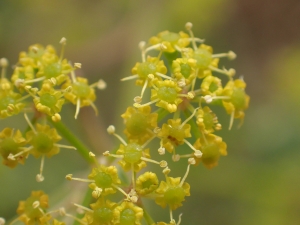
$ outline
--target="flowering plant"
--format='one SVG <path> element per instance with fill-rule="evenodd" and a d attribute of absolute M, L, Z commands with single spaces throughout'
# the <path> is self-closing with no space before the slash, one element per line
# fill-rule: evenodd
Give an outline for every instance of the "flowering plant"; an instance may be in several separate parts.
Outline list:
<path fill-rule="evenodd" d="M 21 221 L 25 224 L 47 224 L 60 225 L 65 224 L 57 214 L 71 218 L 78 223 L 84 225 L 139 225 L 143 223 L 150 225 L 180 225 L 181 215 L 176 220 L 172 213 L 179 208 L 190 194 L 190 185 L 188 181 L 189 170 L 202 163 L 207 169 L 217 166 L 221 156 L 227 155 L 227 146 L 221 137 L 214 134 L 223 128 L 212 107 L 223 107 L 229 116 L 229 130 L 235 119 L 239 119 L 241 126 L 250 98 L 245 92 L 246 84 L 242 78 L 234 79 L 235 69 L 218 68 L 219 59 L 224 58 L 233 59 L 237 56 L 231 51 L 226 53 L 214 54 L 211 46 L 205 45 L 203 40 L 194 36 L 191 23 L 186 23 L 186 31 L 177 33 L 165 31 L 139 44 L 141 52 L 141 60 L 135 64 L 131 71 L 131 75 L 123 78 L 122 81 L 135 80 L 135 84 L 142 87 L 140 94 L 134 97 L 133 105 L 128 107 L 121 116 L 124 122 L 124 138 L 116 132 L 116 128 L 111 124 L 106 130 L 121 142 L 115 151 L 103 151 L 101 158 L 117 159 L 118 164 L 112 164 L 113 160 L 100 161 L 91 150 L 87 149 L 64 127 L 60 113 L 66 103 L 70 103 L 76 105 L 75 120 L 83 106 L 91 106 L 97 114 L 97 108 L 94 102 L 96 98 L 96 88 L 103 89 L 107 86 L 103 80 L 90 84 L 87 78 L 77 77 L 74 72 L 82 67 L 80 63 L 71 64 L 64 57 L 65 38 L 61 39 L 62 49 L 59 56 L 52 46 L 43 47 L 37 44 L 30 46 L 28 52 L 21 52 L 18 62 L 10 79 L 6 77 L 8 63 L 6 59 L 1 59 L 2 70 L 0 84 L 0 118 L 3 119 L 23 113 L 29 128 L 23 132 L 18 129 L 8 127 L 0 132 L 0 153 L 6 166 L 13 168 L 20 163 L 24 164 L 30 155 L 41 159 L 40 170 L 35 179 L 39 182 L 44 181 L 43 170 L 46 156 L 49 158 L 59 153 L 61 148 L 75 149 L 90 163 L 94 165 L 88 176 L 84 178 L 74 177 L 72 173 L 65 176 L 68 181 L 88 183 L 90 190 L 87 194 L 94 199 L 87 205 L 73 204 L 82 211 L 83 216 L 77 216 L 67 213 L 64 208 L 47 212 L 48 196 L 42 191 L 33 191 L 29 198 L 20 202 L 17 212 L 19 216 L 9 224 Z M 169 207 L 169 217 L 163 223 L 150 216 L 143 202 L 145 198 L 153 200 L 160 207 Z M 168 162 L 186 161 L 186 171 L 179 177 L 172 177 Z M 164 173 L 164 180 L 159 180 L 158 175 L 149 168 L 148 164 L 155 164 Z M 70 146 L 58 143 L 63 138 L 69 141 Z M 129 175 L 128 185 L 120 178 Z M 159 152 L 159 158 L 151 156 L 155 151 Z M 155 139 L 160 143 L 155 147 Z M 178 147 L 184 145 L 188 147 L 183 149 Z M 1 217 L 0 224 L 5 224 Z"/>

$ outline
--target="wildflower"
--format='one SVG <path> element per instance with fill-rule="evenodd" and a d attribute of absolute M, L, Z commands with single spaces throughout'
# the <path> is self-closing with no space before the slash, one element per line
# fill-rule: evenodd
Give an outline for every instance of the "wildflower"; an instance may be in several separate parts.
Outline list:
<path fill-rule="evenodd" d="M 76 105 L 75 119 L 77 119 L 77 117 L 79 113 L 81 107 L 87 106 L 91 106 L 94 110 L 97 115 L 98 111 L 95 105 L 94 104 L 96 97 L 94 88 L 96 87 L 100 89 L 104 89 L 106 86 L 104 81 L 100 79 L 98 82 L 90 85 L 88 85 L 88 80 L 85 78 L 79 77 L 75 77 L 74 71 L 73 73 L 72 71 L 71 76 L 72 80 L 68 79 L 67 78 L 67 82 L 63 85 L 63 88 L 67 88 L 71 85 L 71 91 L 65 93 L 64 97 L 72 103 L 72 104 Z"/>
<path fill-rule="evenodd" d="M 61 118 L 59 114 L 63 105 L 65 100 L 61 97 L 63 97 L 63 93 L 62 91 L 58 91 L 53 88 L 53 84 L 49 81 L 44 81 L 41 90 L 36 93 L 40 96 L 38 97 L 32 94 L 34 97 L 33 101 L 34 101 L 36 108 L 39 112 L 42 112 L 50 116 L 51 116 L 52 120 L 55 122 L 59 121 Z"/>
<path fill-rule="evenodd" d="M 113 213 L 113 224 L 118 225 L 141 225 L 141 222 L 140 222 L 143 217 L 143 209 L 135 205 L 131 202 L 122 201 L 121 205 L 120 205 L 114 208 Z"/>
<path fill-rule="evenodd" d="M 186 84 L 181 86 L 183 86 L 188 85 L 192 83 L 196 77 L 196 60 L 191 58 L 178 58 L 174 60 L 173 59 L 172 67 L 174 76 L 178 82 L 182 82 L 182 80 L 184 80 L 184 84 Z"/>
<path fill-rule="evenodd" d="M 124 121 L 126 129 L 125 128 L 124 132 L 129 140 L 133 140 L 134 139 L 138 140 L 139 143 L 143 143 L 153 136 L 153 134 L 152 130 L 156 127 L 157 127 L 157 120 L 158 114 L 156 113 L 151 113 L 151 108 L 150 106 L 146 106 L 140 108 L 128 107 L 125 113 L 120 116 L 124 119 Z"/>
<path fill-rule="evenodd" d="M 156 46 L 158 46 L 158 44 L 164 44 L 166 47 L 167 48 L 163 51 L 171 53 L 177 51 L 175 50 L 179 51 L 189 45 L 190 41 L 189 39 L 189 35 L 181 31 L 182 32 L 177 33 L 166 31 L 162 31 L 164 32 L 161 32 L 156 36 L 151 37 L 149 41 L 150 44 Z"/>
<path fill-rule="evenodd" d="M 115 129 L 112 125 L 107 128 L 108 133 L 113 135 L 117 137 L 122 143 L 116 153 L 117 154 L 112 154 L 108 152 L 104 152 L 105 157 L 106 156 L 110 156 L 121 159 L 119 163 L 125 171 L 130 171 L 131 169 L 132 173 L 140 171 L 142 168 L 146 166 L 146 162 L 149 162 L 157 164 L 161 166 L 162 167 L 166 167 L 167 165 L 166 161 L 162 161 L 158 162 L 152 159 L 150 159 L 149 149 L 145 149 L 145 146 L 156 136 L 154 136 L 142 145 L 140 145 L 134 141 L 129 143 L 126 143 L 120 136 L 115 133 Z M 134 177 L 134 175 L 131 176 Z M 135 182 L 132 183 L 135 184 Z"/>
<path fill-rule="evenodd" d="M 136 181 L 136 190 L 139 195 L 144 196 L 148 194 L 153 193 L 158 187 L 159 182 L 156 174 L 152 172 L 145 172 L 145 173 L 139 176 Z"/>
<path fill-rule="evenodd" d="M 220 130 L 221 129 L 221 125 L 218 121 L 218 119 L 217 117 L 208 106 L 204 106 L 206 107 L 200 108 L 197 112 L 197 118 L 196 122 L 200 129 L 202 131 L 205 133 L 212 133 L 216 130 Z"/>
<path fill-rule="evenodd" d="M 27 122 L 31 129 L 31 130 L 26 133 L 26 140 L 31 146 L 28 147 L 21 151 L 16 154 L 9 154 L 8 159 L 11 160 L 16 160 L 20 155 L 24 155 L 26 153 L 32 154 L 35 158 L 42 156 L 40 169 L 40 173 L 36 175 L 36 180 L 41 183 L 44 179 L 42 174 L 44 165 L 45 156 L 50 157 L 54 155 L 59 153 L 61 147 L 64 148 L 76 149 L 74 147 L 55 143 L 62 139 L 58 134 L 56 130 L 47 125 L 36 124 L 36 127 L 33 126 L 25 113 L 25 118 Z"/>
<path fill-rule="evenodd" d="M 227 151 L 226 150 L 227 146 L 225 142 L 222 141 L 222 138 L 213 134 L 206 134 L 202 137 L 197 139 L 194 145 L 195 148 L 200 149 L 202 153 L 202 158 L 194 157 L 197 165 L 200 162 L 202 162 L 204 166 L 210 169 L 218 165 L 218 162 L 221 155 L 225 156 L 227 155 Z"/>
<path fill-rule="evenodd" d="M 222 95 L 223 89 L 221 81 L 222 80 L 214 76 L 210 75 L 204 78 L 201 84 L 201 94 L 205 96 L 205 95 L 216 96 Z"/>
<path fill-rule="evenodd" d="M 97 166 L 99 167 L 93 169 L 91 173 L 87 177 L 92 181 L 94 182 L 89 185 L 90 189 L 97 190 L 97 189 L 102 192 L 101 193 L 102 195 L 106 195 L 111 194 L 116 192 L 115 190 L 115 186 L 120 184 L 121 182 L 119 178 L 118 179 L 117 168 L 113 166 L 106 167 L 102 165 Z M 97 193 L 94 193 L 94 197 L 95 195 Z"/>
<path fill-rule="evenodd" d="M 223 105 L 227 113 L 231 115 L 229 130 L 231 128 L 233 123 L 233 119 L 236 118 L 241 120 L 240 125 L 244 122 L 243 121 L 245 115 L 244 111 L 248 108 L 250 98 L 245 92 L 246 83 L 241 79 L 237 79 L 235 80 L 230 80 L 226 85 L 224 88 L 223 93 L 224 96 L 228 96 L 226 97 L 228 98 L 223 100 Z"/>
<path fill-rule="evenodd" d="M 87 208 L 77 204 L 74 204 L 77 206 L 85 211 L 86 211 L 84 217 L 79 221 L 81 224 L 94 225 L 102 224 L 103 225 L 108 225 L 112 224 L 113 218 L 113 211 L 117 204 L 108 200 L 104 200 L 104 198 L 99 198 L 96 203 L 94 203 L 90 205 L 92 209 Z"/>
<path fill-rule="evenodd" d="M 28 154 L 29 153 L 22 154 L 17 157 L 16 160 L 12 160 L 8 159 L 8 155 L 13 154 L 14 155 L 22 151 L 24 148 L 23 146 L 27 143 L 26 139 L 23 136 L 19 129 L 15 131 L 14 130 L 10 128 L 6 128 L 0 132 L 0 152 L 3 158 L 3 164 L 12 168 L 14 168 L 19 163 L 24 164 L 26 158 Z"/>
<path fill-rule="evenodd" d="M 20 216 L 16 219 L 21 221 L 27 225 L 32 225 L 36 224 L 41 225 L 47 224 L 47 222 L 51 219 L 51 215 L 45 213 L 47 208 L 48 208 L 48 195 L 47 195 L 42 191 L 32 191 L 31 196 L 24 201 L 20 201 L 18 207 L 17 212 Z"/>

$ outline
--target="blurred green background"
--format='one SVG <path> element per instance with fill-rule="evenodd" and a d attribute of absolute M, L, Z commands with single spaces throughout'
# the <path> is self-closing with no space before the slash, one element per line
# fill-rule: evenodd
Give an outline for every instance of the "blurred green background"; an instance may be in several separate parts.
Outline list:
<path fill-rule="evenodd" d="M 121 78 L 129 75 L 132 68 L 136 62 L 141 60 L 138 45 L 139 41 L 148 39 L 163 30 L 177 31 L 184 30 L 185 22 L 192 22 L 195 35 L 206 40 L 206 44 L 213 46 L 216 53 L 232 50 L 239 56 L 232 62 L 221 60 L 222 65 L 235 68 L 238 76 L 243 76 L 247 84 L 247 93 L 251 96 L 250 107 L 246 112 L 245 122 L 241 129 L 233 128 L 229 133 L 226 129 L 230 119 L 222 110 L 218 115 L 224 128 L 219 134 L 228 145 L 228 156 L 221 159 L 218 167 L 208 170 L 201 165 L 192 169 L 187 181 L 191 183 L 191 197 L 187 197 L 183 207 L 176 210 L 174 214 L 176 219 L 183 212 L 182 225 L 265 225 L 300 224 L 300 44 L 300 0 L 175 0 L 115 0 L 108 1 L 92 0 L 88 1 L 72 0 L 29 0 L 1 0 L 0 5 L 0 57 L 7 57 L 11 65 L 17 63 L 19 51 L 26 51 L 29 45 L 37 43 L 44 45 L 51 44 L 60 50 L 59 40 L 63 37 L 68 38 L 65 57 L 74 62 L 82 62 L 82 68 L 77 74 L 88 77 L 90 81 L 94 82 L 101 78 L 107 82 L 108 88 L 103 91 L 99 91 L 96 104 L 99 110 L 99 116 L 95 117 L 91 108 L 83 109 L 75 122 L 73 118 L 75 108 L 65 108 L 62 116 L 68 126 L 97 154 L 115 148 L 118 144 L 114 137 L 107 136 L 105 128 L 113 123 L 121 134 L 122 122 L 120 116 L 131 103 L 141 88 L 134 87 L 133 82 L 120 82 Z M 19 200 L 24 200 L 30 195 L 30 191 L 41 189 L 50 194 L 51 204 L 57 206 L 79 202 L 83 186 L 77 182 L 66 182 L 64 176 L 70 172 L 82 177 L 86 175 L 87 165 L 78 154 L 68 150 L 62 150 L 60 154 L 45 161 L 45 182 L 36 184 L 34 175 L 38 173 L 40 161 L 30 157 L 25 165 L 12 170 L 0 165 L 0 215 L 8 220 L 16 215 L 15 211 Z M 1 130 L 7 126 L 24 128 L 26 125 L 22 115 L 0 121 Z M 150 210 L 156 220 L 169 221 L 168 212 L 153 204 L 149 204 Z M 176 177 L 184 174 L 186 167 L 182 165 L 173 169 L 171 175 Z M 71 188 L 73 194 L 65 197 Z"/>

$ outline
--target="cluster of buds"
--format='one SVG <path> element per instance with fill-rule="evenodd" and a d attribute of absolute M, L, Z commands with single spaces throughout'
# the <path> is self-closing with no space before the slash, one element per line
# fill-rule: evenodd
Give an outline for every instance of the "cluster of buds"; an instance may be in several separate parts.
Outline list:
<path fill-rule="evenodd" d="M 141 86 L 141 93 L 133 98 L 133 105 L 128 107 L 121 116 L 124 122 L 124 138 L 116 132 L 116 128 L 112 125 L 107 128 L 107 132 L 117 138 L 121 143 L 115 151 L 105 151 L 102 157 L 117 159 L 119 166 L 102 164 L 111 160 L 103 160 L 99 163 L 94 153 L 90 151 L 89 156 L 95 164 L 88 176 L 84 178 L 75 177 L 71 174 L 66 175 L 66 180 L 86 182 L 91 190 L 91 197 L 96 200 L 88 206 L 73 203 L 83 214 L 81 218 L 76 217 L 63 213 L 83 225 L 141 225 L 144 221 L 149 225 L 179 225 L 181 221 L 181 213 L 177 221 L 173 215 L 173 211 L 179 208 L 190 194 L 190 184 L 186 182 L 190 169 L 202 163 L 206 168 L 212 168 L 218 165 L 220 157 L 227 155 L 227 145 L 215 132 L 219 131 L 222 127 L 216 115 L 211 109 L 216 106 L 223 107 L 230 117 L 229 122 L 230 130 L 235 119 L 239 119 L 241 126 L 249 101 L 249 97 L 245 92 L 246 84 L 242 78 L 234 79 L 235 69 L 218 68 L 219 59 L 224 58 L 233 59 L 237 56 L 231 51 L 226 53 L 214 54 L 211 46 L 203 44 L 203 40 L 194 36 L 191 23 L 186 23 L 186 32 L 176 33 L 165 31 L 151 38 L 147 43 L 142 41 L 139 45 L 141 52 L 141 62 L 137 62 L 131 70 L 132 74 L 122 79 L 123 81 L 135 79 L 136 85 Z M 54 107 L 63 97 L 76 105 L 76 118 L 80 107 L 90 105 L 95 109 L 93 88 L 96 86 L 100 88 L 104 86 L 102 81 L 89 86 L 84 78 L 75 78 L 72 67 L 61 58 L 50 60 L 36 73 L 37 78 L 30 77 L 31 81 L 27 80 L 23 77 L 14 78 L 14 84 L 22 91 L 26 92 L 33 97 L 36 109 L 47 114 L 55 121 L 60 107 Z M 20 152 L 9 152 L 5 150 L 6 158 L 13 160 L 26 158 L 29 152 L 38 156 L 42 154 L 55 154 L 57 150 L 50 151 L 50 141 L 47 150 L 37 147 L 41 142 L 47 144 L 44 131 L 50 132 L 49 129 L 37 124 L 35 129 L 25 115 L 31 130 L 28 135 L 28 140 L 23 138 L 19 131 L 15 132 L 10 130 L 0 133 L 2 140 L 0 144 L 0 150 L 13 143 Z M 143 204 L 143 199 L 152 199 L 161 208 L 169 207 L 169 222 L 155 222 L 147 212 Z M 175 162 L 186 160 L 187 164 L 186 170 L 181 177 L 169 177 L 171 170 L 167 165 L 171 160 Z M 44 55 L 36 49 L 26 54 L 21 54 L 21 61 L 25 65 L 36 66 L 41 65 L 34 60 L 27 60 L 31 54 Z M 162 171 L 165 179 L 159 180 L 158 175 L 149 169 L 148 164 L 153 164 Z M 48 219 L 49 213 L 42 213 L 44 209 L 40 209 L 35 212 L 40 216 L 38 224 L 43 224 Z M 60 146 L 55 143 L 60 138 L 52 131 L 51 147 L 56 149 Z M 34 80 L 44 81 L 40 89 L 26 85 Z M 157 151 L 161 159 L 157 160 L 152 157 L 153 151 Z M 8 90 L 12 85 L 8 82 L 1 85 Z M 158 144 L 150 150 L 149 143 L 155 144 L 156 139 Z M 71 72 L 71 79 L 62 72 L 67 71 Z M 61 85 L 61 90 L 54 90 L 54 85 Z M 124 179 L 125 173 L 129 174 L 130 179 Z M 17 218 L 24 222 L 23 215 Z M 35 140 L 37 135 L 41 136 L 40 140 Z M 28 143 L 32 144 L 28 147 L 22 147 Z M 221 84 L 225 79 L 226 85 Z M 60 67 L 60 74 L 56 71 Z M 183 144 L 188 147 L 182 149 Z M 156 57 L 153 52 L 158 52 Z M 150 100 L 145 98 L 150 95 Z M 145 94 L 149 90 L 150 94 Z M 116 201 L 121 196 L 121 200 Z"/>

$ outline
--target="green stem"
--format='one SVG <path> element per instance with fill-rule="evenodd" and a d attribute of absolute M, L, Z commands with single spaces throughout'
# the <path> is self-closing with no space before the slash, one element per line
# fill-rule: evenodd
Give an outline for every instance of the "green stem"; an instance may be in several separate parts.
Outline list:
<path fill-rule="evenodd" d="M 155 225 L 155 223 L 149 214 L 145 209 L 146 208 L 142 207 L 143 209 L 144 214 L 143 214 L 146 221 L 148 225 Z"/>
<path fill-rule="evenodd" d="M 94 163 L 94 159 L 93 158 L 89 156 L 89 150 L 74 134 L 61 122 L 53 122 L 50 118 L 48 121 L 52 123 L 52 124 L 67 141 L 73 146 L 77 149 L 77 150 L 83 157 L 88 163 Z"/>

